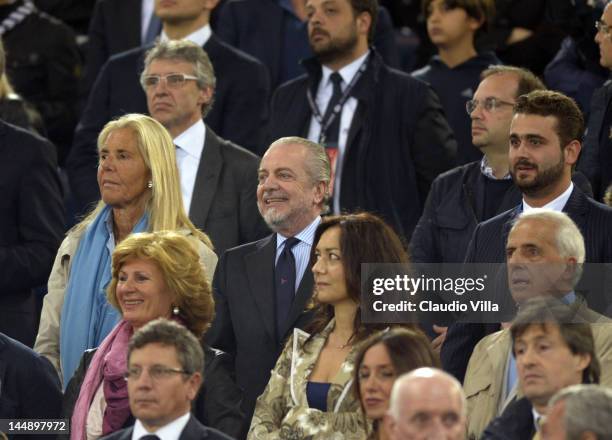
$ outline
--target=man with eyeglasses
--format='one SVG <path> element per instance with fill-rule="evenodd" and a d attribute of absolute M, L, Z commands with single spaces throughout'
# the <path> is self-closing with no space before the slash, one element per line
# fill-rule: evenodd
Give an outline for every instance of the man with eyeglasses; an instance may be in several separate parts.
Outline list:
<path fill-rule="evenodd" d="M 589 119 L 581 158 L 577 168 L 585 174 L 591 183 L 596 200 L 602 200 L 607 188 L 612 184 L 612 81 L 608 80 L 604 85 L 593 93 Z M 595 40 L 600 50 L 600 63 L 604 68 L 612 70 L 612 4 L 608 3 L 605 8 L 600 19 L 596 23 L 596 32 Z"/>
<path fill-rule="evenodd" d="M 191 404 L 196 397 L 203 381 L 204 361 L 202 349 L 199 342 L 185 327 L 164 319 L 159 319 L 146 324 L 133 335 L 128 346 L 128 367 L 125 377 L 127 382 L 130 410 L 136 420 L 134 426 L 115 432 L 104 438 L 108 440 L 188 440 L 193 439 L 230 440 L 228 436 L 214 429 L 206 427 L 191 415 Z"/>
<path fill-rule="evenodd" d="M 268 115 L 269 81 L 267 70 L 262 63 L 220 40 L 211 29 L 209 23 L 212 12 L 219 0 L 204 1 L 200 0 L 154 0 L 154 13 L 162 21 L 162 31 L 158 41 L 179 40 L 186 39 L 197 44 L 206 51 L 217 73 L 217 82 L 215 90 L 215 105 L 206 116 L 206 123 L 220 135 L 252 151 L 260 147 Z M 103 126 L 112 119 L 127 113 L 147 113 L 146 98 L 138 82 L 145 54 L 151 46 L 142 46 L 137 48 L 112 56 L 99 72 L 76 130 L 71 151 L 66 164 L 71 187 L 77 206 L 77 210 L 81 211 L 99 199 L 99 191 L 96 183 L 97 151 L 96 139 Z"/>
<path fill-rule="evenodd" d="M 203 120 L 213 105 L 216 82 L 215 72 L 205 51 L 198 45 L 186 40 L 160 42 L 148 52 L 141 78 L 141 84 L 146 95 L 149 114 L 166 128 L 174 139 L 184 207 L 195 226 L 207 233 L 210 237 L 217 253 L 221 255 L 226 249 L 263 238 L 270 233 L 258 210 L 256 193 L 259 158 L 252 153 L 220 137 Z"/>
<path fill-rule="evenodd" d="M 514 102 L 519 95 L 546 88 L 542 82 L 528 70 L 509 66 L 492 66 L 481 73 L 481 80 L 472 100 L 466 101 L 466 110 L 471 119 L 472 142 L 484 155 L 482 159 L 455 168 L 437 177 L 434 181 L 422 215 L 414 232 L 410 245 L 413 261 L 419 263 L 462 263 L 473 232 L 479 222 L 486 220 L 517 205 L 520 200 L 520 192 L 513 183 L 509 173 L 508 140 Z M 441 326 L 443 318 L 426 314 L 430 320 L 438 320 L 435 330 L 439 335 L 434 341 L 434 347 L 438 349 L 444 338 L 445 327 Z M 430 332 L 432 322 L 428 322 L 425 325 Z"/>

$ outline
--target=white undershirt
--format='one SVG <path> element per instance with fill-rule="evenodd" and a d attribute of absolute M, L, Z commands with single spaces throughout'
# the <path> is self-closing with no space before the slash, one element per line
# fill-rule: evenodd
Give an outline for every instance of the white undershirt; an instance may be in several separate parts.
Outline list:
<path fill-rule="evenodd" d="M 338 140 L 338 148 L 335 173 L 332 209 L 335 214 L 340 214 L 340 189 L 343 159 L 346 148 L 346 144 L 352 120 L 358 104 L 357 98 L 349 97 L 343 105 L 340 117 L 340 130 Z M 322 116 L 323 115 L 332 96 L 333 92 L 333 86 L 330 77 L 333 72 L 330 68 L 322 65 L 322 77 L 315 98 L 315 102 Z M 344 91 L 368 56 L 369 52 L 367 52 L 363 55 L 338 71 L 342 78 L 341 89 Z M 308 135 L 308 139 L 318 143 L 321 130 L 321 126 L 314 116 L 312 115 Z"/>
<path fill-rule="evenodd" d="M 544 209 L 548 209 L 556 211 L 562 211 L 566 204 L 572 192 L 574 187 L 573 182 L 570 183 L 569 187 L 559 196 L 542 207 Z M 527 212 L 530 210 L 535 208 L 530 206 L 529 206 L 523 198 L 523 212 Z"/>
<path fill-rule="evenodd" d="M 208 24 L 190 34 L 184 37 L 183 40 L 187 40 L 202 46 L 206 43 L 212 34 L 210 26 Z M 160 41 L 164 42 L 169 40 L 168 36 L 165 33 L 162 28 L 161 36 L 160 37 Z"/>
<path fill-rule="evenodd" d="M 181 192 L 186 213 L 188 214 L 193 195 L 194 188 L 201 157 L 204 147 L 206 132 L 206 127 L 202 120 L 200 119 L 190 127 L 174 139 L 174 144 L 177 146 L 176 151 L 176 159 L 179 172 Z"/>
<path fill-rule="evenodd" d="M 154 0 L 141 0 L 141 42 L 145 42 L 146 37 L 148 30 L 149 25 L 154 13 Z"/>

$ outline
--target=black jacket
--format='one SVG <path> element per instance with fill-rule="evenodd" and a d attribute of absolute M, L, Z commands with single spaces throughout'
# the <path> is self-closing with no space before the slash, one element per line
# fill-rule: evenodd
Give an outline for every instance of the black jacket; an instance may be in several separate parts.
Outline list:
<path fill-rule="evenodd" d="M 245 419 L 240 408 L 242 400 L 242 391 L 236 386 L 232 373 L 233 369 L 231 357 L 222 351 L 203 345 L 205 364 L 203 376 L 204 380 L 196 400 L 192 402 L 192 413 L 203 424 L 219 430 L 233 437 L 238 436 Z M 87 369 L 97 349 L 92 349 L 84 352 L 77 370 L 69 382 L 65 392 L 62 408 L 62 417 L 71 418 Z M 131 416 L 123 427 L 132 426 L 135 420 Z"/>
<path fill-rule="evenodd" d="M 508 405 L 501 415 L 494 419 L 487 427 L 479 440 L 530 440 L 535 434 L 535 427 L 531 404 L 526 398 L 522 398 Z"/>
<path fill-rule="evenodd" d="M 410 244 L 412 260 L 417 263 L 462 263 L 465 258 L 465 252 L 470 242 L 474 230 L 479 222 L 485 220 L 480 214 L 484 208 L 480 207 L 484 200 L 484 179 L 488 178 L 483 176 L 480 167 L 480 160 L 455 168 L 440 175 L 434 181 L 427 199 L 423 213 L 415 229 Z M 521 202 L 521 196 L 520 190 L 512 184 L 506 192 L 497 210 L 498 214 L 507 211 Z"/>
<path fill-rule="evenodd" d="M 212 429 L 203 425 L 195 418 L 191 416 L 187 424 L 179 436 L 179 440 L 231 440 L 232 438 L 214 429 Z M 131 440 L 133 431 L 133 426 L 111 434 L 102 438 L 102 440 Z"/>
<path fill-rule="evenodd" d="M 340 202 L 341 210 L 352 211 L 360 209 L 378 213 L 405 239 L 409 239 L 422 211 L 432 181 L 442 172 L 452 167 L 455 160 L 456 144 L 437 97 L 430 87 L 402 72 L 388 67 L 374 50 L 368 59 L 368 67 L 350 94 L 359 101 L 352 121 L 348 136 L 342 171 Z M 315 95 L 321 76 L 321 65 L 313 58 L 303 64 L 309 73 L 283 85 L 275 92 L 272 100 L 269 133 L 270 140 L 285 136 L 307 136 L 312 114 L 307 98 L 308 88 Z"/>
<path fill-rule="evenodd" d="M 58 418 L 60 412 L 62 397 L 59 377 L 50 362 L 46 359 L 20 343 L 0 333 L 0 419 L 37 419 Z"/>

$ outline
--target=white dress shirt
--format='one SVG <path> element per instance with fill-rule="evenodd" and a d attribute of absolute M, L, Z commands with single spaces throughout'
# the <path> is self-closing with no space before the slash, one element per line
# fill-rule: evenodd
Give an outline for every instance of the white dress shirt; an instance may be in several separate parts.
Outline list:
<path fill-rule="evenodd" d="M 332 208 L 334 213 L 340 213 L 340 184 L 341 180 L 343 159 L 351 123 L 358 104 L 357 98 L 349 97 L 344 104 L 340 116 L 340 130 L 338 140 L 338 149 L 335 168 L 333 199 Z M 322 65 L 322 77 L 316 93 L 315 102 L 321 114 L 323 116 L 333 93 L 333 86 L 330 77 L 333 72 L 330 68 Z M 342 79 L 341 89 L 344 91 L 368 56 L 369 52 L 367 52 L 362 56 L 338 71 Z M 308 139 L 318 144 L 321 130 L 321 125 L 312 115 L 308 135 Z"/>
<path fill-rule="evenodd" d="M 559 196 L 542 207 L 544 209 L 548 209 L 556 211 L 562 211 L 572 193 L 574 186 L 571 181 L 569 187 Z M 534 207 L 529 206 L 523 198 L 523 212 L 527 212 L 532 209 L 534 209 Z"/>
<path fill-rule="evenodd" d="M 186 414 L 176 419 L 170 423 L 160 428 L 154 432 L 148 432 L 144 427 L 141 422 L 137 419 L 134 426 L 131 439 L 134 440 L 138 440 L 142 437 L 148 435 L 156 435 L 162 440 L 178 440 L 190 417 L 190 412 L 187 412 Z"/>
<path fill-rule="evenodd" d="M 183 40 L 187 40 L 202 46 L 206 43 L 212 34 L 211 28 L 209 24 L 184 37 Z M 160 38 L 161 42 L 170 40 L 163 30 L 162 30 Z"/>
<path fill-rule="evenodd" d="M 180 184 L 184 207 L 188 215 L 189 211 L 201 156 L 204 148 L 206 133 L 206 127 L 202 120 L 200 119 L 190 127 L 174 139 L 174 143 L 176 146 L 176 157 L 180 180 Z"/>
<path fill-rule="evenodd" d="M 154 0 L 141 0 L 141 42 L 145 42 L 146 37 L 148 30 L 149 25 L 154 13 Z"/>

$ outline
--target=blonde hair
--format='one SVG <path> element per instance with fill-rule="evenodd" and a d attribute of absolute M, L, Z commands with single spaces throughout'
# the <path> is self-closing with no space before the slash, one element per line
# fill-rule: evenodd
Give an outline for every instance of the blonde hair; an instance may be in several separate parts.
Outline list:
<path fill-rule="evenodd" d="M 111 134 L 115 131 L 128 128 L 136 137 L 138 149 L 151 175 L 152 188 L 150 196 L 145 205 L 145 211 L 149 216 L 148 231 L 186 229 L 212 249 L 213 245 L 207 235 L 196 228 L 186 214 L 181 197 L 179 175 L 175 155 L 175 148 L 172 139 L 167 131 L 161 124 L 151 117 L 140 114 L 127 114 L 106 124 L 98 137 L 98 151 L 103 147 Z M 106 205 L 101 199 L 92 212 L 76 226 L 76 230 L 84 230 Z"/>
<path fill-rule="evenodd" d="M 202 336 L 209 327 L 214 317 L 214 302 L 209 281 L 200 262 L 198 252 L 186 237 L 174 231 L 159 231 L 151 233 L 139 233 L 130 235 L 116 247 L 112 257 L 112 279 L 107 290 L 107 298 L 110 304 L 121 311 L 116 295 L 119 271 L 128 260 L 146 260 L 155 264 L 161 271 L 168 289 L 175 295 L 174 303 L 179 309 L 179 316 L 190 331 L 198 337 Z"/>

